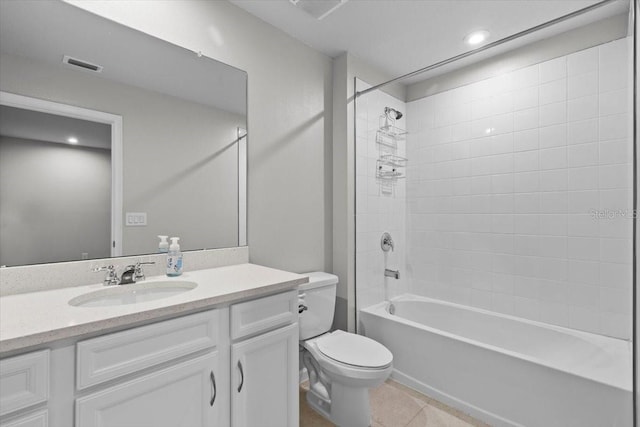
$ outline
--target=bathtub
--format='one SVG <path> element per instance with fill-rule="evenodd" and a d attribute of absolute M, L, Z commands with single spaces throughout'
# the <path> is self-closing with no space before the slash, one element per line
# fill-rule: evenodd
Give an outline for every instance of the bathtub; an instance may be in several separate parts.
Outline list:
<path fill-rule="evenodd" d="M 632 427 L 632 355 L 630 342 L 545 324 L 419 296 L 405 295 L 392 300 L 394 314 L 390 314 L 385 302 L 360 311 L 360 332 L 382 343 L 394 354 L 394 368 L 392 378 L 412 388 L 495 426 L 560 427 Z"/>

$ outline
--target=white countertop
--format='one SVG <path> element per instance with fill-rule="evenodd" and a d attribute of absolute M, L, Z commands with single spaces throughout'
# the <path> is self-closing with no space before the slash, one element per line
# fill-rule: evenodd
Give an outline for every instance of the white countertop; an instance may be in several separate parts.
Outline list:
<path fill-rule="evenodd" d="M 290 290 L 309 280 L 305 276 L 251 264 L 240 264 L 230 266 L 187 272 L 178 277 L 172 278 L 161 276 L 150 277 L 141 284 L 156 281 L 190 281 L 198 283 L 197 288 L 174 296 L 141 303 L 99 307 L 75 307 L 68 304 L 72 298 L 97 290 L 108 289 L 100 283 L 96 284 L 0 297 L 0 354 L 25 348 L 119 327 L 208 307 L 261 296 L 275 292 Z"/>

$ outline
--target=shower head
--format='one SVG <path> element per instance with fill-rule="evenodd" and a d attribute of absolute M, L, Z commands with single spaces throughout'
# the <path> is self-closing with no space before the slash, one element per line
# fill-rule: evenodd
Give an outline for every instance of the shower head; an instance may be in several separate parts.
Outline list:
<path fill-rule="evenodd" d="M 389 118 L 395 120 L 397 120 L 403 117 L 403 114 L 399 111 L 389 107 L 385 107 L 385 115 Z"/>

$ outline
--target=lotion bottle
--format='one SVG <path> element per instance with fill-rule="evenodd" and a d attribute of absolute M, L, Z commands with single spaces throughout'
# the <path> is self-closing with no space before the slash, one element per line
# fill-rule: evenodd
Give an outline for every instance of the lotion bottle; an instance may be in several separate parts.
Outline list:
<path fill-rule="evenodd" d="M 169 249 L 168 236 L 164 235 L 160 235 L 156 236 L 160 239 L 158 250 L 159 253 L 167 253 Z"/>
<path fill-rule="evenodd" d="M 183 257 L 178 243 L 179 237 L 170 237 L 171 243 L 167 255 L 167 269 L 166 274 L 170 277 L 180 276 L 182 274 L 183 264 Z"/>

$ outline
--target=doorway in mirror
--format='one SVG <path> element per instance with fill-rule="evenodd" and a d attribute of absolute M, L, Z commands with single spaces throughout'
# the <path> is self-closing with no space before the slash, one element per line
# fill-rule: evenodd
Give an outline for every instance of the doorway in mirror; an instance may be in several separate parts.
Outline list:
<path fill-rule="evenodd" d="M 122 255 L 122 116 L 0 91 L 0 219 L 0 232 L 3 237 L 0 242 L 0 265 L 7 266 L 69 261 L 93 258 L 104 258 Z"/>

